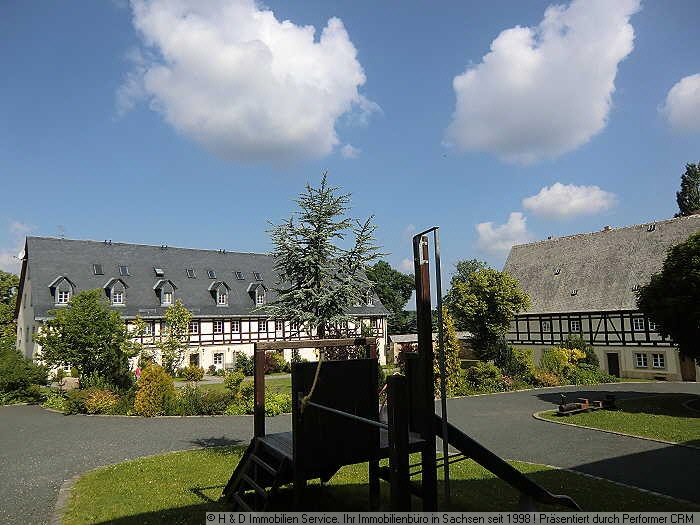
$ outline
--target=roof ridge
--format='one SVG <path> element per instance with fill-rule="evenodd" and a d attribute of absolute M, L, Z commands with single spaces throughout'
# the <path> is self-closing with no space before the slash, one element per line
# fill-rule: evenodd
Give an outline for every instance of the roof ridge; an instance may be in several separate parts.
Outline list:
<path fill-rule="evenodd" d="M 579 233 L 570 235 L 558 236 L 531 242 L 513 245 L 513 248 L 524 246 L 528 246 L 555 241 L 571 239 L 579 237 L 601 234 L 608 234 L 611 232 L 615 232 L 635 228 L 646 225 L 653 224 L 670 223 L 668 222 L 687 220 L 693 218 L 700 218 L 700 213 L 686 216 L 667 219 L 646 221 L 638 224 L 623 226 L 609 230 L 601 230 L 590 232 Z"/>
<path fill-rule="evenodd" d="M 164 245 L 169 249 L 203 252 L 211 252 L 219 254 L 255 255 L 266 256 L 266 257 L 271 255 L 268 253 L 252 252 L 244 252 L 231 250 L 227 250 L 223 253 L 216 249 L 210 249 L 192 248 Z M 94 243 L 104 245 L 105 241 L 100 241 L 89 239 L 70 239 L 57 237 L 43 236 L 27 236 L 26 239 L 37 239 L 61 241 L 90 243 Z M 161 249 L 162 245 L 157 245 L 136 243 L 114 242 L 110 241 L 111 245 L 148 247 L 152 248 Z"/>

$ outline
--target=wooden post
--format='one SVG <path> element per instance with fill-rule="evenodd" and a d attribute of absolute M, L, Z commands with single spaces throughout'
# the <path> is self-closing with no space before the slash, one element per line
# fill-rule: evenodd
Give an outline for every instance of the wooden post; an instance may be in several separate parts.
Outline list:
<path fill-rule="evenodd" d="M 394 375 L 387 378 L 388 384 L 387 396 L 388 420 L 389 457 L 390 479 L 390 498 L 392 511 L 411 511 L 411 501 L 409 465 L 408 397 L 407 381 L 405 377 L 400 375 Z"/>
<path fill-rule="evenodd" d="M 416 290 L 416 308 L 419 356 L 420 389 L 415 398 L 418 417 L 422 419 L 421 426 L 421 437 L 426 441 L 422 453 L 422 477 L 423 511 L 433 512 L 437 511 L 437 497 L 436 440 L 433 425 L 435 410 L 433 355 L 432 326 L 428 239 L 427 235 L 418 235 L 413 238 L 414 261 Z"/>
<path fill-rule="evenodd" d="M 265 431 L 265 350 L 254 344 L 254 437 L 265 437 Z"/>

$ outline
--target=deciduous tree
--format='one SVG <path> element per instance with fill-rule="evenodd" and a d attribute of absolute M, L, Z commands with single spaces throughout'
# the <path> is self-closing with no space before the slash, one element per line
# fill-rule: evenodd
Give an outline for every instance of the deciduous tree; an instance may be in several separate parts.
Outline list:
<path fill-rule="evenodd" d="M 10 340 L 14 348 L 16 336 L 16 324 L 14 320 L 14 313 L 16 302 L 16 289 L 19 283 L 19 279 L 17 275 L 8 272 L 0 271 L 0 339 L 5 339 Z"/>
<path fill-rule="evenodd" d="M 126 327 L 118 312 L 109 309 L 100 289 L 81 292 L 72 297 L 67 307 L 54 310 L 50 312 L 54 317 L 46 322 L 42 330 L 35 335 L 35 340 L 42 346 L 41 358 L 44 363 L 51 367 L 69 364 L 78 369 L 81 376 L 97 373 L 117 385 L 127 384 L 131 379 L 128 363 L 129 356 L 124 350 L 124 343 L 129 337 Z"/>
<path fill-rule="evenodd" d="M 678 345 L 680 352 L 696 360 L 700 359 L 700 280 L 700 231 L 690 236 L 687 240 L 672 247 L 668 252 L 661 271 L 653 275 L 649 283 L 641 287 L 637 293 L 637 307 L 653 321 L 657 323 L 659 334 L 669 337 Z"/>
<path fill-rule="evenodd" d="M 530 306 L 530 300 L 526 293 L 521 290 L 518 281 L 507 273 L 488 268 L 484 268 L 470 274 L 465 282 L 456 282 L 448 294 L 449 298 L 446 305 L 456 321 L 458 328 L 472 333 L 474 349 L 481 359 L 491 359 L 494 348 L 507 333 L 509 325 L 515 314 Z"/>
<path fill-rule="evenodd" d="M 383 305 L 389 310 L 388 329 L 390 333 L 399 333 L 404 324 L 403 309 L 410 298 L 415 288 L 415 284 L 414 277 L 403 273 L 392 268 L 387 262 L 382 260 L 366 268 L 366 274 Z"/>
<path fill-rule="evenodd" d="M 171 376 L 182 365 L 189 342 L 189 326 L 192 319 L 192 314 L 183 304 L 181 300 L 177 299 L 174 304 L 167 308 L 164 315 L 165 323 L 164 331 L 161 340 L 155 345 L 160 349 L 163 367 Z"/>

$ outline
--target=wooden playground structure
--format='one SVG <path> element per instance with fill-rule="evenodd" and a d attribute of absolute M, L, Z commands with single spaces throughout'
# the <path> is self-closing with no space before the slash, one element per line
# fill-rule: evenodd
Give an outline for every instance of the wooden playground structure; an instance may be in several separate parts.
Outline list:
<path fill-rule="evenodd" d="M 369 477 L 368 510 L 380 510 L 380 479 L 389 483 L 391 511 L 411 511 L 412 495 L 421 498 L 423 511 L 438 511 L 437 468 L 444 468 L 444 498 L 449 508 L 449 464 L 466 459 L 471 459 L 520 491 L 520 510 L 535 510 L 535 502 L 559 505 L 578 510 L 578 505 L 568 496 L 552 494 L 448 422 L 444 391 L 441 416 L 435 412 L 435 379 L 431 321 L 429 258 L 427 233 L 434 232 L 436 263 L 439 275 L 439 244 L 437 228 L 415 235 L 413 242 L 416 277 L 416 297 L 419 353 L 407 354 L 405 374 L 387 377 L 387 422 L 380 421 L 377 346 L 376 338 L 337 339 L 255 343 L 254 356 L 255 365 L 254 382 L 255 398 L 253 438 L 223 491 L 223 496 L 233 506 L 231 510 L 264 511 L 281 486 L 293 484 L 295 510 L 303 510 L 306 482 L 313 479 L 329 480 L 344 465 L 367 462 Z M 353 359 L 305 363 L 292 363 L 292 432 L 266 434 L 265 423 L 264 363 L 266 352 L 284 349 L 319 348 L 364 347 L 364 358 Z M 443 441 L 443 455 L 438 461 L 436 446 L 438 437 Z M 411 466 L 409 455 L 420 453 L 420 462 Z M 440 345 L 440 370 L 444 375 L 444 356 Z M 389 467 L 380 466 L 380 460 L 388 458 Z M 460 452 L 448 454 L 448 445 Z M 420 482 L 410 480 L 421 473 Z"/>

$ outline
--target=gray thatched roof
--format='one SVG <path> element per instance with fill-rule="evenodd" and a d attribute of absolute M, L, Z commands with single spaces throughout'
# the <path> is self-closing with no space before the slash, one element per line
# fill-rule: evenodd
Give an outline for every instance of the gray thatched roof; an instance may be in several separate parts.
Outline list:
<path fill-rule="evenodd" d="M 532 306 L 526 313 L 554 313 L 623 310 L 636 310 L 635 288 L 648 282 L 652 274 L 660 270 L 668 249 L 673 245 L 685 240 L 688 236 L 700 230 L 700 215 L 693 216 L 552 239 L 513 247 L 503 269 L 519 280 L 522 288 L 531 298 Z"/>

